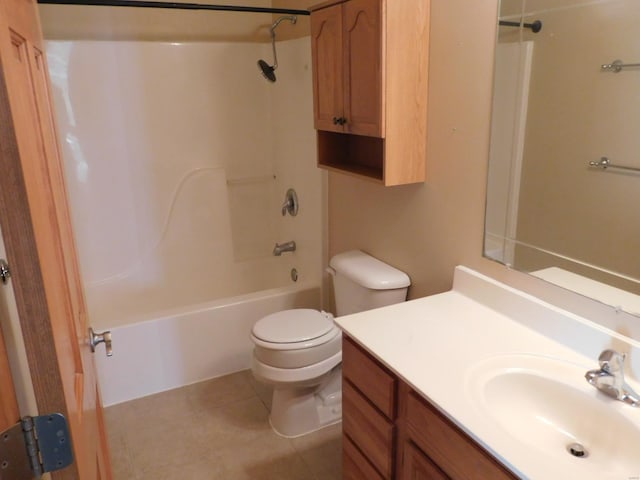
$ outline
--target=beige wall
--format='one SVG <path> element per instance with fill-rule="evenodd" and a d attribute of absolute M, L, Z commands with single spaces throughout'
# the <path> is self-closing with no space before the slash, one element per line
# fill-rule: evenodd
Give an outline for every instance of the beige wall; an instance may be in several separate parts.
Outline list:
<path fill-rule="evenodd" d="M 423 184 L 387 188 L 339 174 L 330 174 L 329 203 L 330 227 L 330 254 L 353 248 L 359 248 L 407 272 L 413 281 L 409 296 L 414 298 L 448 290 L 451 286 L 454 267 L 460 263 L 486 272 L 499 272 L 501 268 L 482 258 L 486 171 L 488 154 L 494 47 L 497 0 L 478 2 L 466 0 L 433 0 L 432 5 L 429 86 L 427 181 Z"/>

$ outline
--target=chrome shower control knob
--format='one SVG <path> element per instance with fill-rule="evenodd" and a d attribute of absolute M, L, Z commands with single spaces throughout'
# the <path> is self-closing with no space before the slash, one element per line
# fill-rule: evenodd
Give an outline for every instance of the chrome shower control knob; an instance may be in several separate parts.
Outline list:
<path fill-rule="evenodd" d="M 107 331 L 99 333 L 95 332 L 90 326 L 89 329 L 89 342 L 92 352 L 95 352 L 95 349 L 98 344 L 103 343 L 105 344 L 106 351 L 106 355 L 109 357 L 113 355 L 112 346 L 112 341 L 111 332 Z"/>
<path fill-rule="evenodd" d="M 289 188 L 286 193 L 284 202 L 281 208 L 282 217 L 288 213 L 292 216 L 296 216 L 298 214 L 299 204 L 298 198 L 296 193 L 293 188 Z"/>

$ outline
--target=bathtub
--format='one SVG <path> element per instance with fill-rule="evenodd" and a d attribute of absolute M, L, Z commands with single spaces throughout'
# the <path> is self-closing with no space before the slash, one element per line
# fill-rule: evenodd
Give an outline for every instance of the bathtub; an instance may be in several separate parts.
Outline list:
<path fill-rule="evenodd" d="M 101 345 L 96 354 L 96 367 L 104 405 L 108 406 L 250 368 L 253 345 L 249 337 L 250 331 L 256 320 L 265 315 L 288 308 L 320 308 L 320 286 L 310 285 L 293 285 L 155 313 L 134 323 L 111 328 L 113 343 L 113 356 L 107 358 Z"/>
<path fill-rule="evenodd" d="M 319 308 L 326 224 L 326 173 L 315 167 L 316 136 L 313 123 L 310 41 L 308 37 L 278 43 L 282 63 L 277 84 L 268 84 L 256 70 L 255 60 L 270 52 L 271 45 L 242 42 L 50 41 L 47 45 L 66 180 L 90 324 L 97 331 L 112 331 L 114 357 L 107 358 L 101 345 L 95 356 L 104 405 L 111 405 L 248 368 L 252 349 L 249 333 L 254 321 L 277 310 L 296 307 Z M 302 203 L 298 216 L 281 216 L 281 206 L 287 189 L 294 187 Z M 295 240 L 298 250 L 278 257 L 271 254 L 275 244 Z M 216 75 L 221 63 L 229 67 L 224 76 Z"/>

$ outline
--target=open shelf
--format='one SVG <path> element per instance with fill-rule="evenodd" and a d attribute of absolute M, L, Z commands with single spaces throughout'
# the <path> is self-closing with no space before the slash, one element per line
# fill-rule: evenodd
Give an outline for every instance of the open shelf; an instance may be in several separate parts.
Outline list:
<path fill-rule="evenodd" d="M 384 139 L 380 138 L 322 131 L 317 131 L 318 145 L 318 166 L 329 170 L 340 171 L 380 183 L 384 183 Z"/>

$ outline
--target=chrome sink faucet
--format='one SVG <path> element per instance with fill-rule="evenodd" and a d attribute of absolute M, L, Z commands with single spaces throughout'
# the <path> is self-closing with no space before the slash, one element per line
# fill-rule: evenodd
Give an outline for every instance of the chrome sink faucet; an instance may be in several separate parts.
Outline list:
<path fill-rule="evenodd" d="M 624 361 L 627 355 L 613 350 L 607 349 L 601 353 L 598 360 L 600 365 L 600 369 L 590 370 L 585 375 L 586 380 L 597 389 L 610 396 L 626 403 L 634 407 L 640 407 L 640 396 L 624 381 Z"/>

